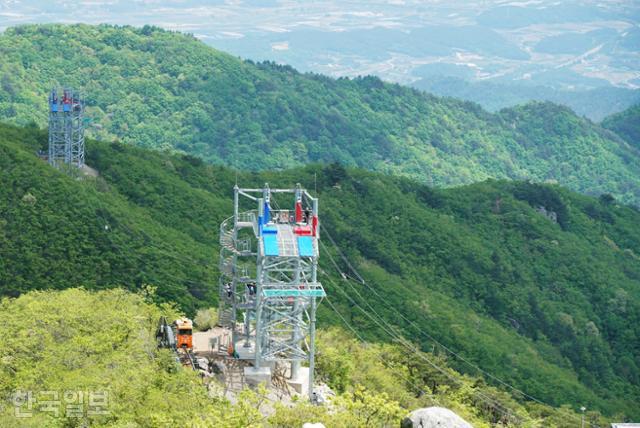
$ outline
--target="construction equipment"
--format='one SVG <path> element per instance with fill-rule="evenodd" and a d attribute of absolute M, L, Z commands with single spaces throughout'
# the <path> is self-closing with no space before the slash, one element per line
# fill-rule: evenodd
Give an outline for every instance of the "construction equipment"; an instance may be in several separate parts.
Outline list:
<path fill-rule="evenodd" d="M 158 348 L 164 348 L 171 349 L 176 355 L 177 361 L 183 366 L 188 366 L 195 370 L 200 369 L 193 351 L 192 332 L 192 321 L 185 317 L 177 319 L 171 326 L 167 322 L 166 317 L 161 317 L 156 332 L 156 337 Z"/>
<path fill-rule="evenodd" d="M 176 331 L 177 329 L 177 347 L 180 349 L 192 350 L 193 348 L 192 335 L 193 325 L 191 320 L 187 318 L 183 317 L 175 321 Z"/>
<path fill-rule="evenodd" d="M 169 326 L 165 317 L 163 315 L 160 319 L 157 331 L 156 332 L 156 338 L 159 348 L 166 348 L 174 350 L 176 349 L 176 343 L 174 330 Z"/>

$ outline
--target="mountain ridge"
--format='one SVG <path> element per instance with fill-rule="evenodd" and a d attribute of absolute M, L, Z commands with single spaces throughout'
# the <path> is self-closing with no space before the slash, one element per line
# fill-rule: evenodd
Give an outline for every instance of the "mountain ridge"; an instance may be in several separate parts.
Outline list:
<path fill-rule="evenodd" d="M 603 127 L 611 130 L 617 134 L 631 145 L 640 148 L 640 103 L 621 112 L 605 118 L 602 123 Z"/>
<path fill-rule="evenodd" d="M 377 341 L 384 337 L 378 326 L 350 305 L 349 298 L 361 300 L 346 282 L 331 263 L 330 254 L 345 272 L 349 269 L 340 258 L 338 248 L 381 297 L 365 292 L 359 305 L 373 304 L 382 316 L 425 348 L 438 348 L 458 370 L 474 375 L 478 372 L 422 336 L 427 332 L 442 344 L 531 395 L 557 406 L 567 403 L 583 403 L 606 414 L 634 414 L 634 397 L 640 396 L 640 355 L 634 344 L 640 343 L 640 273 L 636 259 L 640 253 L 639 212 L 608 197 L 594 199 L 554 186 L 521 182 L 489 181 L 459 188 L 436 190 L 410 180 L 331 165 L 315 165 L 279 172 L 239 172 L 208 164 L 193 156 L 167 154 L 117 143 L 87 142 L 87 161 L 101 176 L 80 181 L 52 169 L 35 154 L 46 145 L 46 133 L 37 129 L 22 129 L 0 124 L 0 289 L 4 295 L 17 296 L 33 289 L 58 289 L 81 285 L 93 290 L 121 286 L 133 291 L 155 284 L 159 302 L 176 302 L 188 312 L 217 302 L 217 226 L 231 212 L 231 190 L 236 180 L 247 185 L 289 186 L 297 182 L 317 191 L 322 202 L 321 222 L 338 246 L 325 241 L 322 280 L 333 301 L 367 340 Z M 320 322 L 331 325 L 338 322 L 326 307 L 320 307 Z M 398 316 L 399 311 L 417 325 L 413 326 Z"/>
<path fill-rule="evenodd" d="M 570 107 L 577 115 L 585 117 L 595 122 L 601 121 L 614 112 L 623 111 L 636 103 L 640 100 L 640 89 L 631 89 L 609 86 L 578 90 L 562 89 L 541 85 L 520 85 L 507 82 L 473 81 L 466 80 L 461 77 L 433 73 L 421 78 L 411 85 L 417 88 L 441 96 L 445 96 L 477 102 L 489 111 L 494 112 L 532 101 L 541 101 L 545 100 Z"/>
<path fill-rule="evenodd" d="M 52 85 L 74 85 L 88 93 L 88 114 L 94 121 L 89 133 L 102 140 L 118 140 L 146 147 L 190 153 L 211 162 L 249 170 L 282 169 L 301 166 L 309 162 L 336 163 L 414 178 L 430 185 L 447 186 L 470 183 L 490 178 L 528 179 L 540 182 L 554 180 L 575 190 L 594 195 L 608 192 L 625 202 L 640 202 L 640 151 L 586 119 L 563 109 L 561 124 L 543 135 L 525 124 L 552 116 L 558 109 L 547 103 L 536 103 L 491 114 L 473 103 L 438 97 L 369 77 L 336 80 L 320 75 L 298 73 L 291 67 L 269 63 L 244 62 L 207 46 L 191 37 L 146 26 L 142 28 L 80 25 L 43 25 L 9 28 L 0 37 L 0 71 L 4 77 L 0 86 L 0 119 L 24 125 L 34 121 L 42 127 L 46 122 L 46 94 Z M 533 144 L 546 146 L 544 156 L 529 147 Z"/>

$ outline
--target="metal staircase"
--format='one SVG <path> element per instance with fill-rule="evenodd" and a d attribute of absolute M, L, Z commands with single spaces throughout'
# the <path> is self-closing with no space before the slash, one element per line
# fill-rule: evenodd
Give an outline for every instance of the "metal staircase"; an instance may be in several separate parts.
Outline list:
<path fill-rule="evenodd" d="M 234 221 L 234 217 L 231 217 L 222 222 L 220 229 L 220 269 L 221 275 L 219 285 L 219 293 L 221 305 L 218 316 L 218 324 L 222 327 L 229 328 L 233 327 L 234 319 L 233 306 L 237 303 L 236 298 L 236 285 L 251 281 L 245 269 L 238 269 L 237 262 L 238 257 L 242 257 L 254 255 L 251 251 L 251 242 L 247 239 L 237 239 L 236 235 L 237 231 Z M 237 227 L 254 227 L 255 214 L 252 211 L 238 214 Z M 233 291 L 229 297 L 229 290 Z"/>
<path fill-rule="evenodd" d="M 226 307 L 218 312 L 218 324 L 220 327 L 227 328 L 231 327 L 232 323 L 233 315 L 233 309 L 229 307 Z"/>

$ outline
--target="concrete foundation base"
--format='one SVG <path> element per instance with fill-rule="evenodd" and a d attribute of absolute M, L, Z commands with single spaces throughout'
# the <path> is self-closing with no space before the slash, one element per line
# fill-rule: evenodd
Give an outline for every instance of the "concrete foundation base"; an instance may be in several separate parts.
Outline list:
<path fill-rule="evenodd" d="M 300 367 L 298 371 L 297 377 L 295 379 L 291 379 L 287 381 L 288 385 L 297 393 L 303 396 L 308 396 L 309 384 L 309 367 Z"/>
<path fill-rule="evenodd" d="M 255 345 L 253 341 L 250 341 L 247 348 L 244 341 L 238 341 L 236 344 L 235 349 L 238 355 L 239 359 L 246 360 L 250 360 L 255 358 Z"/>
<path fill-rule="evenodd" d="M 252 386 L 255 386 L 261 383 L 265 383 L 268 387 L 271 383 L 271 368 L 267 367 L 262 367 L 258 368 L 252 367 L 244 367 L 244 378 L 246 383 Z"/>

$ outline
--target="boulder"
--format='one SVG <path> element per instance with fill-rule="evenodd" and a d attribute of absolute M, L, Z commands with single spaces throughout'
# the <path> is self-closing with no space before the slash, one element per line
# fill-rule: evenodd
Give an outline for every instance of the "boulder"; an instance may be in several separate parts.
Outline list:
<path fill-rule="evenodd" d="M 304 423 L 302 427 L 303 428 L 326 428 L 324 424 L 320 423 Z"/>
<path fill-rule="evenodd" d="M 401 428 L 473 428 L 472 425 L 450 410 L 442 407 L 430 407 L 415 410 L 411 414 L 404 418 L 401 424 Z"/>

